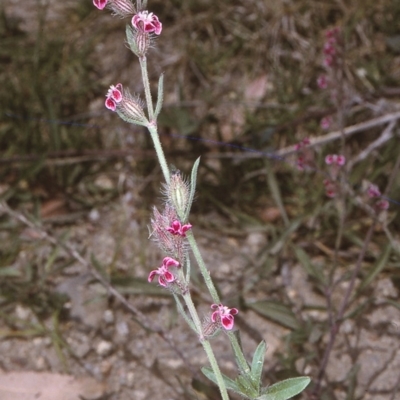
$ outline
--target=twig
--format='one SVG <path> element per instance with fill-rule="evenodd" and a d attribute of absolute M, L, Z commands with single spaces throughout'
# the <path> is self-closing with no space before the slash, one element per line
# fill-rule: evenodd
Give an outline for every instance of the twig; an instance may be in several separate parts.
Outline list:
<path fill-rule="evenodd" d="M 392 120 L 384 130 L 380 136 L 365 149 L 360 153 L 356 157 L 349 161 L 347 168 L 350 171 L 355 164 L 365 159 L 375 150 L 391 139 L 392 139 L 394 135 L 393 130 L 396 124 L 397 120 Z"/>
<path fill-rule="evenodd" d="M 322 137 L 317 137 L 310 139 L 309 147 L 325 144 L 335 140 L 340 139 L 343 135 L 347 137 L 359 132 L 367 130 L 380 125 L 400 119 L 400 112 L 395 112 L 376 118 L 370 120 L 365 122 L 353 125 L 346 128 L 341 132 L 340 130 L 332 132 Z M 290 146 L 277 151 L 276 154 L 278 156 L 285 156 L 296 152 L 295 146 Z"/>
<path fill-rule="evenodd" d="M 189 370 L 196 376 L 196 373 L 191 365 L 184 355 L 175 345 L 169 335 L 164 332 L 162 328 L 154 325 L 154 323 L 150 323 L 149 319 L 139 310 L 125 299 L 123 295 L 116 290 L 96 269 L 91 263 L 84 258 L 82 256 L 76 249 L 68 243 L 63 242 L 57 238 L 49 234 L 45 229 L 29 220 L 28 218 L 21 213 L 11 209 L 6 202 L 0 202 L 0 211 L 3 211 L 13 218 L 39 233 L 38 239 L 42 239 L 45 240 L 51 244 L 62 248 L 74 259 L 88 270 L 95 279 L 97 280 L 107 289 L 108 293 L 115 297 L 127 309 L 132 313 L 140 326 L 146 330 L 156 333 L 174 350 L 183 361 Z"/>
<path fill-rule="evenodd" d="M 46 154 L 33 154 L 9 156 L 1 155 L 0 158 L 0 164 L 21 163 L 31 162 L 40 160 L 44 160 L 45 165 L 62 165 L 101 160 L 106 160 L 131 156 L 135 156 L 135 158 L 143 158 L 154 157 L 154 152 L 145 150 L 111 150 L 84 150 L 82 151 L 70 150 L 50 152 Z"/>
<path fill-rule="evenodd" d="M 380 116 L 382 117 L 375 118 L 362 123 L 357 124 L 344 128 L 343 133 L 340 130 L 331 132 L 321 137 L 310 138 L 310 143 L 307 147 L 311 147 L 325 144 L 342 138 L 342 134 L 347 137 L 352 135 L 375 127 L 390 122 L 400 120 L 400 111 Z M 251 149 L 241 149 L 244 150 L 249 150 L 249 152 L 244 153 L 232 152 L 206 154 L 206 157 L 211 158 L 232 158 L 241 159 L 269 157 L 280 159 L 296 152 L 295 146 L 293 145 L 281 149 L 275 152 L 271 151 L 266 151 Z M 240 151 L 241 148 L 238 146 Z"/>

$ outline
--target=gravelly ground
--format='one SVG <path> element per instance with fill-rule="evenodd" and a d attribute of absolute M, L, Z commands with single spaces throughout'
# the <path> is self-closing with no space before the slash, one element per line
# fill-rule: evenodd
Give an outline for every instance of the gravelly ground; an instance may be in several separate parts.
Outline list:
<path fill-rule="evenodd" d="M 191 376 L 185 363 L 158 335 L 146 333 L 119 304 L 107 298 L 105 290 L 97 283 L 93 283 L 81 266 L 74 264 L 63 271 L 55 285 L 57 289 L 70 297 L 68 317 L 58 327 L 71 352 L 64 347 L 60 353 L 49 335 L 41 335 L 31 339 L 24 339 L 11 335 L 0 341 L 0 366 L 3 371 L 39 371 L 66 372 L 78 376 L 92 376 L 104 384 L 109 399 L 128 400 L 132 399 L 173 400 L 181 398 L 182 387 L 189 387 Z M 351 369 L 358 363 L 359 367 L 355 396 L 361 399 L 396 400 L 399 392 L 400 362 L 400 312 L 393 307 L 384 304 L 386 299 L 398 300 L 399 295 L 389 279 L 383 278 L 376 283 L 373 294 L 376 299 L 376 309 L 364 317 L 363 326 L 358 326 L 351 320 L 343 324 L 327 372 L 329 380 L 337 387 L 336 397 L 340 400 L 346 398 L 342 384 Z M 283 287 L 288 297 L 300 304 L 324 305 L 324 299 L 314 291 L 303 269 L 297 265 L 283 266 L 272 282 L 258 281 L 247 268 L 248 261 L 256 258 L 257 251 L 265 245 L 267 240 L 263 233 L 248 233 L 239 238 L 212 234 L 194 227 L 211 272 L 221 282 L 224 299 L 234 298 L 239 286 L 253 288 L 247 291 L 246 296 L 255 300 L 268 298 L 270 286 Z M 146 223 L 137 209 L 122 199 L 102 209 L 69 228 L 71 243 L 81 250 L 89 249 L 105 264 L 112 261 L 116 250 L 118 254 L 114 267 L 136 277 L 146 278 L 150 269 L 158 264 L 159 256 L 155 247 L 148 244 Z M 129 300 L 166 330 L 195 371 L 206 364 L 206 359 L 194 335 L 174 313 L 172 303 L 167 297 L 129 296 Z M 258 316 L 252 310 L 239 314 L 268 344 L 266 370 L 273 369 L 277 362 L 277 352 L 284 350 L 284 340 L 289 330 Z M 22 9 L 18 0 L 6 0 L 6 9 L 24 20 L 23 29 L 35 31 L 35 2 L 27 2 Z M 227 341 L 222 334 L 214 340 L 214 345 L 223 369 L 229 374 L 235 371 Z M 16 267 L 28 262 L 31 256 L 40 257 L 45 261 L 51 250 L 44 245 L 39 248 L 34 242 L 28 242 L 19 257 Z M 22 332 L 27 322 L 34 323 L 35 318 L 28 308 L 18 305 L 14 311 L 18 326 Z M 243 346 L 250 357 L 257 344 L 253 335 L 243 332 Z M 74 1 L 64 2 L 53 1 L 51 18 L 59 18 L 65 5 Z M 302 311 L 304 315 L 318 321 L 326 317 L 323 312 Z M 316 374 L 312 366 L 303 370 L 301 360 L 297 364 L 299 374 Z M 209 311 L 207 303 L 198 297 L 197 301 L 205 314 Z M 47 328 L 52 331 L 52 319 L 46 321 Z M 321 338 L 321 343 L 327 343 L 326 335 Z M 7 327 L 0 322 L 0 331 Z"/>
<path fill-rule="evenodd" d="M 31 340 L 9 337 L 0 342 L 1 368 L 7 371 L 21 370 L 65 372 L 78 376 L 92 376 L 104 383 L 110 399 L 180 399 L 181 387 L 177 379 L 185 386 L 190 384 L 190 375 L 184 361 L 164 342 L 156 335 L 146 333 L 119 304 L 108 300 L 102 287 L 90 280 L 87 271 L 82 271 L 82 266 L 72 265 L 59 277 L 58 290 L 69 294 L 69 317 L 60 325 L 60 332 L 72 351 L 69 355 L 64 347 L 65 366 L 49 336 L 38 336 Z M 386 400 L 393 399 L 393 390 L 399 382 L 400 371 L 399 328 L 395 322 L 399 320 L 399 312 L 392 307 L 385 305 L 365 316 L 366 325 L 360 329 L 351 320 L 343 324 L 327 372 L 330 381 L 338 383 L 337 399 L 345 399 L 345 392 L 341 392 L 340 386 L 353 366 L 359 364 L 358 382 L 356 392 L 357 398 Z M 152 263 L 157 257 L 154 245 L 148 243 L 142 231 L 145 227 L 144 223 L 124 224 L 128 205 L 123 200 L 99 211 L 99 219 L 95 221 L 86 220 L 72 228 L 70 236 L 76 247 L 91 249 L 100 259 L 111 260 L 116 248 L 115 232 L 123 225 L 125 232 L 119 244 L 121 251 L 118 257 L 119 268 L 130 268 L 133 264 L 136 276 L 146 277 Z M 231 278 L 222 285 L 225 299 L 233 298 L 237 284 L 248 284 L 245 259 L 254 255 L 255 247 L 263 245 L 263 235 L 251 233 L 242 239 L 208 237 L 207 233 L 197 230 L 197 235 L 213 275 L 222 281 L 224 275 Z M 167 297 L 163 298 L 139 295 L 128 297 L 130 301 L 155 321 L 163 326 L 195 371 L 206 364 L 206 358 L 194 335 L 174 313 L 172 303 Z M 283 340 L 289 330 L 262 318 L 250 310 L 240 316 L 268 342 L 266 370 L 272 368 L 277 361 L 276 354 L 284 349 Z M 291 269 L 287 293 L 303 304 L 313 304 L 323 302 L 312 290 L 302 269 L 296 266 Z M 222 334 L 212 341 L 223 369 L 228 373 L 234 374 L 235 369 L 226 338 Z M 382 279 L 374 290 L 381 292 L 381 298 L 397 298 L 398 294 L 389 281 Z M 243 332 L 244 347 L 250 358 L 257 344 L 253 336 Z M 15 315 L 21 321 L 33 321 L 34 317 L 26 307 L 16 306 Z M 261 281 L 256 287 L 253 294 L 254 299 L 269 298 Z M 302 371 L 301 360 L 297 362 L 299 373 L 314 374 L 312 366 Z M 205 315 L 208 311 L 208 305 L 199 299 L 199 306 Z M 323 313 L 313 313 L 315 320 L 323 318 Z M 275 284 L 279 286 L 283 276 L 277 275 Z M 21 263 L 27 262 L 23 252 L 20 258 Z M 27 252 L 32 251 L 32 244 L 28 244 Z M 51 319 L 47 323 L 51 329 Z"/>

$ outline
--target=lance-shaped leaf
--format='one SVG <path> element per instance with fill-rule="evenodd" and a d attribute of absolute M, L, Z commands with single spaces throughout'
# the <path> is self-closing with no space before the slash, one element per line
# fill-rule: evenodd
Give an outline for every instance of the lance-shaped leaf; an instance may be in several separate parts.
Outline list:
<path fill-rule="evenodd" d="M 163 95 L 164 91 L 163 86 L 164 76 L 165 75 L 161 74 L 159 79 L 158 86 L 158 91 L 156 108 L 154 114 L 154 120 L 157 120 L 157 118 L 162 108 L 163 100 Z"/>
<path fill-rule="evenodd" d="M 253 382 L 257 384 L 259 388 L 261 385 L 261 377 L 263 368 L 264 360 L 266 349 L 266 345 L 265 341 L 261 341 L 256 350 L 254 354 L 251 366 L 251 374 Z"/>
<path fill-rule="evenodd" d="M 259 394 L 259 387 L 256 387 L 252 381 L 250 376 L 239 375 L 237 379 L 236 378 L 236 383 L 241 394 L 246 397 L 250 399 L 255 399 Z"/>
<path fill-rule="evenodd" d="M 250 308 L 260 314 L 277 322 L 286 327 L 293 329 L 299 329 L 300 325 L 296 318 L 294 313 L 286 306 L 277 302 L 264 300 L 245 304 Z"/>
<path fill-rule="evenodd" d="M 193 166 L 191 174 L 190 191 L 186 209 L 183 221 L 183 223 L 186 223 L 188 219 L 191 208 L 194 198 L 196 186 L 197 178 L 197 173 L 199 165 L 200 160 L 200 156 L 195 162 Z"/>
<path fill-rule="evenodd" d="M 223 374 L 222 373 L 222 377 L 224 381 L 226 388 L 235 392 L 239 394 L 244 395 L 243 394 L 239 389 L 235 381 L 231 379 Z M 213 371 L 210 367 L 202 367 L 201 369 L 202 371 L 205 376 L 216 384 L 218 384 L 215 375 Z"/>
<path fill-rule="evenodd" d="M 387 264 L 392 248 L 391 244 L 389 243 L 386 247 L 381 257 L 377 262 L 376 264 L 367 274 L 360 285 L 358 290 L 360 291 L 362 290 L 370 284 L 375 278 L 384 268 Z"/>
<path fill-rule="evenodd" d="M 256 398 L 256 400 L 285 400 L 289 399 L 302 392 L 307 386 L 310 382 L 310 377 L 298 377 L 296 378 L 291 378 L 274 384 L 264 389 L 262 395 Z"/>
<path fill-rule="evenodd" d="M 130 25 L 126 25 L 126 32 L 127 42 L 132 52 L 137 55 L 139 51 L 135 38 L 135 33 L 133 29 Z"/>

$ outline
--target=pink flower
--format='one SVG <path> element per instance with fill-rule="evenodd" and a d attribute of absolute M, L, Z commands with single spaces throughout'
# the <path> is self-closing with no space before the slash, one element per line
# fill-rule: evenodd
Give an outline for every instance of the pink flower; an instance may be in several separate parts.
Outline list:
<path fill-rule="evenodd" d="M 336 54 L 336 50 L 334 46 L 334 45 L 336 41 L 337 40 L 331 39 L 326 42 L 324 46 L 323 53 L 328 56 L 333 56 Z"/>
<path fill-rule="evenodd" d="M 307 137 L 305 138 L 300 142 L 295 145 L 295 150 L 298 151 L 303 148 L 309 145 L 310 143 L 309 137 L 308 139 Z"/>
<path fill-rule="evenodd" d="M 109 109 L 113 111 L 116 111 L 117 103 L 120 103 L 122 100 L 122 95 L 123 91 L 122 84 L 118 83 L 117 85 L 111 85 L 107 93 L 106 97 L 105 106 Z"/>
<path fill-rule="evenodd" d="M 378 197 L 381 196 L 381 193 L 377 185 L 371 184 L 370 185 L 367 190 L 367 193 L 370 198 Z"/>
<path fill-rule="evenodd" d="M 222 326 L 224 329 L 229 330 L 233 330 L 232 329 L 234 325 L 234 315 L 238 314 L 238 310 L 235 308 L 229 309 L 228 307 L 224 306 L 221 304 L 212 304 L 210 309 L 216 310 L 212 313 L 211 317 L 211 321 L 215 323 L 215 322 L 219 322 Z"/>
<path fill-rule="evenodd" d="M 107 93 L 106 97 L 105 106 L 112 111 L 116 111 L 121 118 L 127 122 L 145 126 L 149 123 L 144 113 L 143 109 L 143 105 L 140 99 L 131 95 L 128 90 L 123 89 L 122 85 L 119 83 L 116 85 L 111 85 Z"/>
<path fill-rule="evenodd" d="M 327 197 L 334 198 L 336 195 L 336 187 L 335 183 L 329 180 L 330 179 L 325 179 L 323 182 L 323 183 L 325 187 L 325 193 Z"/>
<path fill-rule="evenodd" d="M 298 156 L 298 158 L 296 164 L 297 168 L 299 171 L 303 171 L 305 167 L 305 161 L 303 156 Z"/>
<path fill-rule="evenodd" d="M 100 10 L 102 10 L 106 7 L 108 0 L 93 0 L 93 4 Z"/>
<path fill-rule="evenodd" d="M 140 11 L 139 13 L 133 16 L 132 21 L 132 25 L 139 31 L 143 33 L 154 33 L 159 36 L 162 30 L 162 25 L 157 16 L 147 11 Z"/>
<path fill-rule="evenodd" d="M 339 27 L 335 27 L 326 31 L 326 38 L 329 39 L 335 39 L 335 37 L 337 37 L 340 32 L 340 28 Z"/>
<path fill-rule="evenodd" d="M 175 277 L 169 270 L 170 267 L 179 267 L 179 262 L 170 257 L 165 257 L 162 264 L 158 269 L 151 271 L 148 277 L 148 282 L 150 282 L 154 279 L 155 275 L 159 275 L 158 280 L 159 284 L 162 286 L 166 287 L 171 283 L 175 281 Z"/>
<path fill-rule="evenodd" d="M 329 165 L 335 165 L 342 166 L 344 165 L 346 160 L 344 156 L 342 155 L 330 154 L 325 157 L 325 163 Z"/>
<path fill-rule="evenodd" d="M 382 200 L 378 200 L 375 204 L 375 209 L 379 211 L 382 210 L 387 210 L 389 207 L 389 202 L 387 200 L 383 199 Z"/>
<path fill-rule="evenodd" d="M 332 118 L 329 116 L 322 118 L 321 122 L 320 120 L 320 125 L 322 129 L 326 130 L 329 129 L 332 123 Z"/>
<path fill-rule="evenodd" d="M 171 223 L 171 226 L 166 228 L 168 232 L 172 233 L 174 235 L 179 235 L 183 237 L 185 237 L 188 230 L 191 229 L 192 225 L 190 224 L 188 224 L 182 225 L 180 221 L 176 220 Z"/>
<path fill-rule="evenodd" d="M 317 84 L 320 89 L 326 89 L 328 86 L 328 80 L 326 76 L 327 75 L 320 75 L 317 80 Z"/>
<path fill-rule="evenodd" d="M 334 59 L 331 55 L 327 55 L 324 59 L 323 61 L 323 65 L 326 67 L 331 67 L 333 65 Z"/>

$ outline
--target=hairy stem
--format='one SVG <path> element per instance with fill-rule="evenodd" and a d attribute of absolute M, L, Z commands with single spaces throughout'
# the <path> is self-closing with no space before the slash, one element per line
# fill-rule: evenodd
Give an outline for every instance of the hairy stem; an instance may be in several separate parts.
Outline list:
<path fill-rule="evenodd" d="M 151 122 L 156 122 L 152 120 L 154 119 L 154 111 L 151 93 L 149 80 L 147 68 L 147 60 L 145 56 L 141 57 L 139 57 L 139 60 L 141 69 L 142 77 L 144 87 L 146 102 L 148 111 L 149 121 Z"/>

